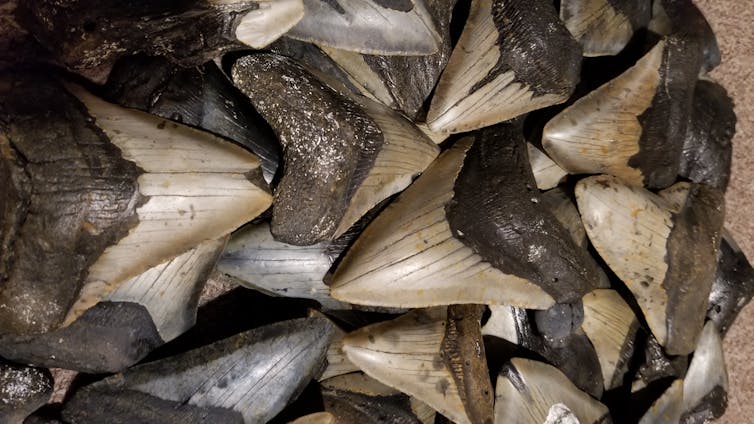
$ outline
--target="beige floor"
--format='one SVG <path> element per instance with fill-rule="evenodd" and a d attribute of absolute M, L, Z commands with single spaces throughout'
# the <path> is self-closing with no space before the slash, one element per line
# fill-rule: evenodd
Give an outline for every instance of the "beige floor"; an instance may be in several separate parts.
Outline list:
<path fill-rule="evenodd" d="M 734 141 L 733 170 L 731 183 L 726 196 L 727 226 L 736 237 L 737 242 L 750 260 L 754 260 L 754 146 L 752 142 L 754 130 L 754 3 L 750 0 L 695 0 L 715 30 L 723 57 L 721 66 L 711 72 L 711 76 L 724 85 L 735 102 L 738 119 L 737 132 Z M 754 336 L 754 304 L 750 304 L 741 314 L 727 335 L 724 346 L 730 382 L 729 408 L 720 423 L 740 424 L 754 422 Z"/>

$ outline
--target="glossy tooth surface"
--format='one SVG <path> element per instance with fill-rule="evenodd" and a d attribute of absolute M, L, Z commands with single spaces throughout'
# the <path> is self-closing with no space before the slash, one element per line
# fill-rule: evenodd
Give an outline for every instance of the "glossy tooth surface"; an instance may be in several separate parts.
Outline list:
<path fill-rule="evenodd" d="M 532 170 L 537 186 L 541 190 L 549 190 L 561 183 L 568 173 L 559 166 L 543 152 L 530 143 L 527 143 L 527 150 Z"/>
<path fill-rule="evenodd" d="M 680 422 L 684 424 L 700 424 L 721 417 L 727 407 L 728 377 L 723 354 L 722 341 L 714 322 L 709 321 L 705 326 L 700 337 L 684 381 L 683 394 L 683 413 Z"/>
<path fill-rule="evenodd" d="M 581 180 L 576 187 L 577 202 L 590 240 L 605 261 L 621 280 L 628 286 L 642 310 L 650 328 L 659 342 L 672 355 L 691 353 L 702 327 L 704 318 L 698 311 L 706 309 L 715 270 L 723 215 L 722 193 L 707 186 L 694 185 L 680 210 L 674 210 L 672 204 L 647 190 L 625 185 L 616 178 L 608 176 L 597 176 Z"/>
<path fill-rule="evenodd" d="M 688 356 L 668 356 L 653 335 L 644 335 L 644 343 L 643 362 L 639 367 L 637 371 L 636 378 L 632 384 L 631 390 L 632 394 L 639 392 L 667 380 L 668 378 L 677 379 L 681 378 L 686 374 L 688 367 Z"/>
<path fill-rule="evenodd" d="M 581 59 L 581 49 L 560 20 L 553 6 L 545 0 L 481 0 L 472 2 L 470 13 L 462 34 L 438 83 L 427 117 L 429 128 L 434 131 L 454 133 L 468 131 L 505 121 L 533 110 L 564 102 L 571 95 L 579 78 Z"/>
<path fill-rule="evenodd" d="M 648 411 L 644 414 L 638 424 L 674 424 L 678 423 L 683 411 L 683 402 L 684 394 L 683 390 L 684 384 L 683 380 L 677 378 L 671 385 L 652 405 Z"/>
<path fill-rule="evenodd" d="M 334 416 L 328 412 L 320 412 L 316 413 L 313 413 L 299 418 L 295 420 L 290 422 L 289 424 L 336 424 L 336 420 Z"/>
<path fill-rule="evenodd" d="M 710 295 L 709 307 L 707 313 L 707 318 L 715 323 L 723 337 L 741 310 L 749 303 L 754 293 L 754 269 L 749 262 L 729 232 L 724 229 L 721 241 L 721 253 Z"/>
<path fill-rule="evenodd" d="M 581 424 L 601 423 L 609 419 L 609 411 L 605 406 L 574 386 L 563 373 L 556 368 L 540 362 L 521 358 L 513 358 L 503 369 L 498 377 L 495 394 L 495 423 L 500 424 L 537 424 L 545 422 L 553 405 L 560 404 L 565 405 L 576 417 Z"/>
<path fill-rule="evenodd" d="M 493 392 L 489 379 L 479 325 L 482 309 L 472 304 L 416 310 L 391 321 L 370 325 L 348 335 L 344 340 L 344 350 L 351 361 L 367 374 L 384 384 L 401 391 L 427 404 L 442 414 L 459 423 L 489 423 L 492 419 Z"/>
<path fill-rule="evenodd" d="M 574 37 L 581 44 L 585 56 L 592 56 L 615 55 L 623 49 L 632 37 L 636 29 L 644 27 L 648 24 L 651 16 L 651 2 L 647 0 L 563 0 L 560 4 L 560 16 L 568 29 Z"/>
<path fill-rule="evenodd" d="M 401 0 L 386 2 L 371 0 L 334 0 L 330 1 L 304 0 L 305 17 L 288 32 L 287 36 L 321 45 L 368 54 L 413 55 L 426 55 L 436 53 L 441 43 L 441 37 L 432 15 L 424 0 Z"/>
<path fill-rule="evenodd" d="M 53 392 L 53 380 L 49 371 L 41 368 L 26 367 L 1 361 L 0 366 L 0 422 L 7 423 L 17 423 L 26 422 L 23 420 L 48 401 Z"/>

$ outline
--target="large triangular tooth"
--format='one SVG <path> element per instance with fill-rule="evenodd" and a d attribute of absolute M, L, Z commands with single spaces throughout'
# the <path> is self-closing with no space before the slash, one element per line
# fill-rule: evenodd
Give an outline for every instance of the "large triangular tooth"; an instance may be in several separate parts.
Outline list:
<path fill-rule="evenodd" d="M 538 148 L 527 142 L 527 149 L 530 163 L 537 186 L 540 190 L 548 190 L 554 188 L 564 180 L 568 173 L 557 164 Z"/>
<path fill-rule="evenodd" d="M 237 40 L 253 48 L 258 49 L 264 48 L 286 33 L 303 19 L 305 14 L 304 0 L 256 0 L 257 8 L 246 13 L 240 20 L 235 29 L 235 36 Z M 210 0 L 217 2 L 228 2 L 225 0 Z"/>
<path fill-rule="evenodd" d="M 318 412 L 303 416 L 292 421 L 288 424 L 336 424 L 336 418 L 331 413 L 327 412 Z"/>
<path fill-rule="evenodd" d="M 560 20 L 552 3 L 540 0 L 482 0 L 472 2 L 468 20 L 435 91 L 427 118 L 428 127 L 433 131 L 455 133 L 477 129 L 514 118 L 527 112 L 566 101 L 573 91 L 578 80 L 581 62 L 581 49 Z"/>
<path fill-rule="evenodd" d="M 351 361 L 367 374 L 384 384 L 394 388 L 420 400 L 455 422 L 466 424 L 492 420 L 492 389 L 489 381 L 479 324 L 482 308 L 470 305 L 444 307 L 416 310 L 394 320 L 367 326 L 348 335 L 344 340 L 344 350 Z"/>
<path fill-rule="evenodd" d="M 635 30 L 646 26 L 649 22 L 651 15 L 651 2 L 647 0 L 621 0 L 617 1 L 601 0 L 563 0 L 560 4 L 560 16 L 565 25 L 574 37 L 582 45 L 584 56 L 588 57 L 610 55 L 615 55 L 623 49 L 632 37 Z"/>
<path fill-rule="evenodd" d="M 556 404 L 562 404 L 569 408 L 581 424 L 595 424 L 604 422 L 609 419 L 609 411 L 603 404 L 581 391 L 571 383 L 565 375 L 556 368 L 540 362 L 521 358 L 513 358 L 503 369 L 497 379 L 495 395 L 495 424 L 515 423 L 524 424 L 537 424 L 545 422 L 550 408 Z"/>
<path fill-rule="evenodd" d="M 716 419 L 723 415 L 727 407 L 728 377 L 723 352 L 722 341 L 714 322 L 709 321 L 705 326 L 700 337 L 683 384 L 683 413 L 680 422 L 686 424 L 707 422 L 712 419 Z"/>
<path fill-rule="evenodd" d="M 304 0 L 305 17 L 287 33 L 286 36 L 324 46 L 368 54 L 409 55 L 426 55 L 436 53 L 441 42 L 441 38 L 432 15 L 423 0 L 408 0 L 392 3 L 385 3 L 373 0 L 358 0 L 321 2 L 317 0 Z"/>
<path fill-rule="evenodd" d="M 727 229 L 723 229 L 721 244 L 721 252 L 714 281 L 710 295 L 709 307 L 707 313 L 707 318 L 715 323 L 719 330 L 721 335 L 724 336 L 741 310 L 749 303 L 754 295 L 754 269 Z"/>
<path fill-rule="evenodd" d="M 649 410 L 644 414 L 638 424 L 674 424 L 679 422 L 683 409 L 683 402 L 684 394 L 683 390 L 684 382 L 680 379 L 676 379 L 670 386 L 651 406 Z"/>
<path fill-rule="evenodd" d="M 608 289 L 598 289 L 589 293 L 583 298 L 584 310 L 584 320 L 582 324 L 582 328 L 594 347 L 601 367 L 605 390 L 610 390 L 622 386 L 624 374 L 628 371 L 629 364 L 634 351 L 634 340 L 640 323 L 629 306 L 616 291 Z"/>
<path fill-rule="evenodd" d="M 224 236 L 252 219 L 268 208 L 271 202 L 271 196 L 252 182 L 254 172 L 258 172 L 259 160 L 243 149 L 209 134 L 135 110 L 122 108 L 99 99 L 77 86 L 69 86 L 69 90 L 83 102 L 99 127 L 120 150 L 125 158 L 134 162 L 144 173 L 138 177 L 138 189 L 145 202 L 137 206 L 138 223 L 118 243 L 107 248 L 90 269 L 78 299 L 67 313 L 66 324 L 70 324 L 88 308 L 107 295 L 128 279 L 186 251 L 202 242 Z"/>
<path fill-rule="evenodd" d="M 53 393 L 53 378 L 48 369 L 28 367 L 10 363 L 0 360 L 0 422 L 7 423 L 21 423 L 36 410 L 47 403 Z"/>

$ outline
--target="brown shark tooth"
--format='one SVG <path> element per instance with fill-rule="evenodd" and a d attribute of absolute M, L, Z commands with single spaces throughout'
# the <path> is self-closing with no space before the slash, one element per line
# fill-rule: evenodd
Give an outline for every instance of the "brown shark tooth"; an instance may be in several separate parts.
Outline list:
<path fill-rule="evenodd" d="M 427 117 L 427 123 L 432 131 L 454 133 L 468 131 L 511 119 L 530 111 L 566 101 L 572 93 L 578 81 L 581 62 L 581 49 L 560 20 L 551 2 L 544 0 L 481 0 L 472 2 L 470 14 L 463 32 L 439 81 Z"/>
<path fill-rule="evenodd" d="M 720 252 L 721 252 L 710 296 L 709 307 L 707 313 L 707 318 L 715 323 L 721 335 L 724 336 L 741 310 L 749 303 L 754 295 L 754 270 L 728 230 L 724 229 L 722 233 Z"/>
<path fill-rule="evenodd" d="M 693 185 L 680 210 L 675 209 L 671 203 L 644 189 L 627 186 L 613 176 L 597 176 L 581 180 L 576 187 L 576 199 L 590 240 L 607 264 L 630 289 L 642 310 L 652 332 L 669 354 L 690 354 L 702 327 L 704 318 L 698 311 L 706 310 L 716 265 L 719 241 L 723 217 L 722 192 L 703 185 Z"/>
<path fill-rule="evenodd" d="M 284 150 L 285 172 L 276 190 L 273 209 L 272 232 L 277 240 L 296 245 L 309 245 L 334 238 L 343 233 L 364 214 L 381 201 L 409 185 L 412 178 L 422 172 L 439 153 L 439 149 L 411 123 L 386 107 L 362 98 L 351 100 L 316 79 L 304 69 L 287 58 L 267 53 L 243 57 L 233 66 L 233 81 L 250 98 L 262 115 L 266 117 L 279 136 Z M 312 111 L 310 104 L 318 104 Z"/>
<path fill-rule="evenodd" d="M 419 307 L 464 303 L 507 304 L 544 310 L 556 302 L 574 301 L 601 283 L 603 276 L 592 258 L 574 243 L 570 236 L 548 210 L 538 203 L 538 192 L 529 167 L 520 126 L 513 124 L 482 129 L 472 147 L 469 139 L 460 140 L 428 169 L 418 180 L 372 222 L 356 241 L 336 270 L 331 286 L 332 294 L 336 299 L 356 304 L 401 307 Z"/>
<path fill-rule="evenodd" d="M 698 342 L 687 373 L 684 379 L 683 392 L 683 413 L 679 423 L 688 424 L 700 424 L 721 417 L 727 408 L 728 378 L 725 363 L 721 338 L 714 323 L 710 321 L 706 324 Z"/>
<path fill-rule="evenodd" d="M 331 413 L 327 412 L 318 412 L 303 416 L 295 420 L 290 422 L 289 424 L 336 424 L 337 422 L 335 418 Z"/>
<path fill-rule="evenodd" d="M 581 45 L 586 56 L 616 55 L 626 46 L 636 30 L 645 27 L 649 22 L 651 15 L 651 0 L 563 0 L 560 4 L 560 16 L 568 29 L 574 37 Z"/>
<path fill-rule="evenodd" d="M 537 186 L 541 190 L 549 190 L 561 183 L 568 173 L 559 166 L 542 151 L 530 143 L 527 143 L 527 150 L 532 170 Z"/>
<path fill-rule="evenodd" d="M 513 358 L 503 369 L 497 379 L 495 394 L 495 424 L 511 423 L 530 424 L 544 423 L 552 406 L 558 404 L 563 404 L 573 413 L 581 424 L 594 424 L 606 422 L 610 422 L 610 415 L 608 409 L 601 403 L 580 390 L 561 372 L 556 368 L 540 362 L 521 358 Z"/>
<path fill-rule="evenodd" d="M 703 59 L 703 68 L 707 73 L 721 63 L 721 55 L 715 35 L 712 29 L 702 13 L 691 0 L 659 0 L 653 2 L 652 18 L 648 27 L 651 31 L 664 36 L 675 34 L 691 40 L 695 44 L 689 48 L 697 49 L 702 55 Z"/>
<path fill-rule="evenodd" d="M 492 423 L 493 394 L 488 375 L 483 344 L 479 327 L 482 310 L 481 306 L 467 305 L 414 310 L 394 320 L 368 326 L 347 335 L 344 341 L 344 350 L 351 361 L 369 375 L 382 383 L 401 391 L 427 404 L 442 414 L 459 423 Z"/>
<path fill-rule="evenodd" d="M 53 392 L 53 379 L 48 369 L 27 367 L 10 363 L 0 360 L 0 422 L 7 423 L 20 423 L 40 407 L 47 403 Z"/>
<path fill-rule="evenodd" d="M 368 54 L 411 55 L 428 55 L 437 52 L 442 39 L 432 15 L 424 0 L 398 0 L 387 2 L 375 0 L 332 0 L 328 1 L 304 0 L 305 17 L 285 34 L 286 36 L 320 45 Z"/>

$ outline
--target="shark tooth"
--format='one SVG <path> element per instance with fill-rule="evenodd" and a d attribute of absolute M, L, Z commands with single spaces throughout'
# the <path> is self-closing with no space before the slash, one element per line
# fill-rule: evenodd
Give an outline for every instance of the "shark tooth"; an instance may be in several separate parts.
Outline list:
<path fill-rule="evenodd" d="M 640 323 L 629 306 L 616 291 L 608 289 L 598 289 L 589 293 L 583 298 L 584 312 L 583 330 L 595 348 L 602 372 L 605 390 L 610 390 L 621 386 L 634 352 L 634 340 Z"/>
<path fill-rule="evenodd" d="M 652 18 L 648 26 L 651 31 L 664 36 L 676 34 L 693 41 L 693 48 L 698 50 L 703 55 L 703 70 L 709 72 L 721 63 L 721 53 L 714 33 L 703 14 L 691 0 L 659 0 L 653 2 Z"/>
<path fill-rule="evenodd" d="M 634 380 L 631 386 L 631 392 L 636 393 L 651 387 L 663 381 L 672 380 L 683 378 L 687 371 L 688 367 L 688 356 L 670 356 L 666 354 L 654 336 L 647 334 L 643 338 L 643 361 L 639 366 Z"/>
<path fill-rule="evenodd" d="M 560 4 L 560 16 L 575 39 L 579 41 L 584 51 L 584 56 L 590 57 L 608 55 L 616 55 L 626 46 L 636 30 L 645 27 L 649 22 L 651 15 L 651 2 L 647 0 L 563 0 Z"/>
<path fill-rule="evenodd" d="M 573 412 L 565 405 L 561 403 L 554 403 L 550 408 L 547 415 L 546 420 L 543 424 L 580 424 L 579 420 Z"/>
<path fill-rule="evenodd" d="M 257 9 L 250 11 L 243 16 L 236 26 L 235 33 L 237 40 L 253 48 L 258 49 L 264 48 L 285 34 L 305 17 L 305 6 L 303 0 L 257 0 Z M 231 5 L 239 0 L 209 0 L 220 5 Z"/>
<path fill-rule="evenodd" d="M 540 202 L 551 211 L 554 216 L 571 235 L 574 242 L 580 247 L 586 249 L 588 241 L 578 210 L 571 198 L 563 189 L 555 188 L 542 193 L 540 197 Z"/>
<path fill-rule="evenodd" d="M 729 232 L 724 229 L 722 233 L 720 252 L 720 256 L 710 295 L 709 307 L 707 311 L 707 318 L 715 323 L 721 335 L 724 336 L 741 310 L 749 303 L 754 293 L 754 269 L 749 262 Z"/>
<path fill-rule="evenodd" d="M 335 416 L 328 412 L 318 412 L 303 416 L 295 420 L 290 422 L 289 424 L 336 424 Z"/>
<path fill-rule="evenodd" d="M 359 368 L 350 361 L 343 350 L 344 343 L 343 342 L 344 332 L 341 331 L 337 333 L 327 351 L 326 358 L 327 366 L 318 378 L 319 381 L 324 381 L 334 377 L 359 371 Z"/>
<path fill-rule="evenodd" d="M 683 413 L 679 423 L 688 424 L 700 424 L 721 417 L 727 407 L 728 378 L 725 364 L 721 338 L 714 323 L 710 321 L 705 326 L 700 337 L 683 383 Z"/>
<path fill-rule="evenodd" d="M 682 413 L 684 393 L 683 394 L 684 382 L 680 379 L 676 379 L 671 385 L 652 405 L 648 411 L 641 417 L 639 424 L 674 424 L 679 422 Z"/>
<path fill-rule="evenodd" d="M 532 170 L 537 186 L 541 190 L 548 190 L 554 188 L 564 180 L 568 173 L 559 166 L 542 151 L 530 143 L 527 143 L 527 150 Z"/>
<path fill-rule="evenodd" d="M 5 362 L 0 360 L 0 422 L 7 423 L 18 423 L 25 422 L 24 419 L 40 407 L 47 403 L 53 392 L 53 378 L 48 369 L 28 367 Z"/>
<path fill-rule="evenodd" d="M 566 101 L 572 93 L 578 80 L 581 62 L 581 49 L 560 20 L 552 4 L 545 0 L 481 0 L 472 2 L 470 13 L 462 34 L 438 83 L 427 117 L 427 124 L 432 131 L 454 133 L 468 131 L 511 119 L 530 111 Z"/>
<path fill-rule="evenodd" d="M 386 2 L 371 0 L 334 0 L 325 2 L 314 0 L 303 0 L 305 12 L 304 18 L 287 32 L 286 36 L 320 45 L 368 54 L 413 55 L 426 55 L 435 53 L 441 43 L 441 38 L 433 17 L 424 0 L 401 0 Z"/>
<path fill-rule="evenodd" d="M 565 405 L 582 424 L 592 424 L 609 422 L 609 411 L 603 404 L 581 391 L 561 372 L 556 368 L 540 362 L 521 358 L 513 358 L 503 369 L 497 379 L 495 394 L 495 423 L 500 424 L 506 423 L 537 424 L 545 422 L 552 406 L 558 404 Z"/>
<path fill-rule="evenodd" d="M 543 206 L 538 204 L 538 192 L 529 167 L 520 127 L 514 124 L 487 128 L 479 132 L 473 145 L 470 139 L 462 139 L 446 152 L 410 187 L 369 224 L 348 252 L 336 270 L 331 283 L 331 294 L 337 299 L 356 304 L 401 307 L 420 307 L 464 303 L 505 304 L 544 310 L 556 302 L 574 301 L 599 284 L 603 277 L 594 260 L 574 243 L 569 234 Z"/>
<path fill-rule="evenodd" d="M 482 309 L 474 304 L 414 310 L 394 320 L 367 326 L 346 336 L 343 349 L 350 360 L 369 376 L 388 386 L 392 387 L 420 400 L 454 421 L 462 424 L 491 422 L 493 394 L 489 379 L 479 325 Z"/>
<path fill-rule="evenodd" d="M 183 68 L 161 57 L 134 56 L 119 60 L 113 68 L 103 89 L 104 95 L 108 100 L 126 107 L 137 109 L 187 125 L 200 128 L 228 139 L 248 149 L 260 158 L 263 175 L 267 184 L 272 181 L 280 161 L 280 146 L 271 128 L 255 110 L 245 95 L 235 88 L 219 67 L 213 61 L 199 67 Z"/>
<path fill-rule="evenodd" d="M 206 410 L 238 411 L 245 422 L 267 422 L 285 407 L 320 370 L 334 330 L 331 322 L 321 316 L 280 322 L 254 329 L 185 353 L 137 366 L 87 387 L 88 397 L 69 403 L 63 413 L 69 419 L 91 411 L 102 410 L 100 405 L 109 401 L 107 396 L 136 394 L 146 400 L 137 403 L 121 401 L 117 409 L 106 411 L 109 415 L 117 417 L 124 422 L 134 422 L 142 413 L 142 404 L 150 406 L 157 416 L 169 416 L 177 405 Z"/>
<path fill-rule="evenodd" d="M 602 175 L 581 180 L 576 187 L 576 198 L 589 239 L 607 264 L 628 287 L 636 299 L 653 334 L 670 355 L 687 354 L 692 352 L 705 318 L 697 311 L 706 309 L 715 270 L 723 215 L 722 192 L 703 185 L 693 185 L 681 209 L 676 211 L 670 203 L 645 189 L 627 186 L 614 177 Z"/>
<path fill-rule="evenodd" d="M 439 153 L 439 149 L 410 122 L 386 107 L 365 99 L 352 100 L 320 82 L 299 65 L 284 57 L 266 54 L 242 57 L 233 67 L 233 81 L 250 98 L 262 115 L 266 117 L 278 134 L 284 149 L 285 172 L 275 193 L 271 229 L 276 239 L 290 244 L 307 245 L 334 238 L 343 233 L 379 202 L 409 185 L 413 177 L 422 172 Z M 310 103 L 319 105 L 314 111 L 309 108 Z"/>

